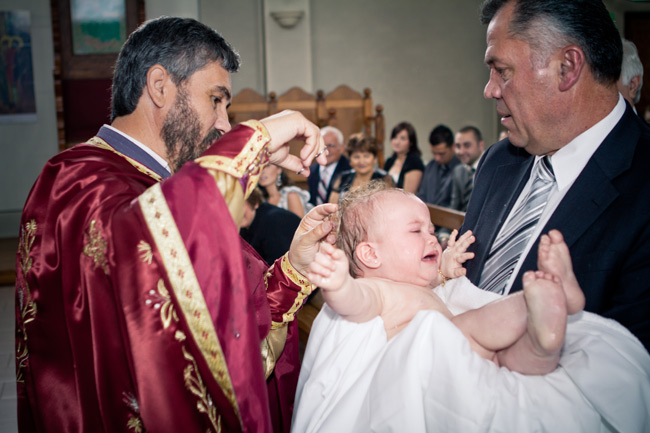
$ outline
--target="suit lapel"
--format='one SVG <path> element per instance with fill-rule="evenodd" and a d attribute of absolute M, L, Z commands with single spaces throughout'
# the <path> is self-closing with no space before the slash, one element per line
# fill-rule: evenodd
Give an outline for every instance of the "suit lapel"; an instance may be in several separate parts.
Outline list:
<path fill-rule="evenodd" d="M 565 239 L 570 248 L 574 243 L 612 203 L 620 194 L 614 184 L 615 179 L 630 168 L 637 142 L 640 136 L 640 130 L 633 125 L 627 112 L 606 138 L 596 151 L 563 199 L 547 224 L 544 228 L 543 233 L 553 228 L 558 228 L 566 232 Z"/>
<path fill-rule="evenodd" d="M 630 115 L 635 115 L 628 106 L 625 114 L 599 147 L 562 200 L 541 232 L 543 234 L 553 229 L 559 229 L 570 249 L 613 202 L 619 197 L 619 192 L 615 185 L 616 178 L 630 168 L 638 141 L 640 137 L 640 130 Z M 521 277 L 525 271 L 537 268 L 537 251 L 539 239 L 537 239 L 526 258 L 516 279 L 513 283 L 512 291 L 521 290 Z"/>

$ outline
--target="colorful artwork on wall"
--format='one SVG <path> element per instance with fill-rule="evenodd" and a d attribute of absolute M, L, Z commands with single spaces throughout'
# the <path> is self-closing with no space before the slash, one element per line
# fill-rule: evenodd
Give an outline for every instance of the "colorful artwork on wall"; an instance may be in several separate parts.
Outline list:
<path fill-rule="evenodd" d="M 71 13 L 73 48 L 73 55 L 118 53 L 126 39 L 126 7 L 125 0 L 71 0 Z"/>
<path fill-rule="evenodd" d="M 36 107 L 30 31 L 30 11 L 17 10 L 15 11 L 0 11 L 0 123 L 36 122 Z"/>

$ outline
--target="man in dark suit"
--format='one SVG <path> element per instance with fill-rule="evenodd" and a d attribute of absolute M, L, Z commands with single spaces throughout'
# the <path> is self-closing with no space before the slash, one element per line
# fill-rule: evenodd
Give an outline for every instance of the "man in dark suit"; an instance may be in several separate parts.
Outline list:
<path fill-rule="evenodd" d="M 648 350 L 650 342 L 650 171 L 647 166 L 650 155 L 650 130 L 625 103 L 616 86 L 619 77 L 622 53 L 620 36 L 601 0 L 488 0 L 483 4 L 482 21 L 488 25 L 485 60 L 490 70 L 490 78 L 485 88 L 485 97 L 496 99 L 496 109 L 510 137 L 491 146 L 484 154 L 475 177 L 475 185 L 462 230 L 472 229 L 478 239 L 471 249 L 477 255 L 467 266 L 468 278 L 477 285 L 504 294 L 521 289 L 523 272 L 536 268 L 539 237 L 553 228 L 562 232 L 570 249 L 575 273 L 586 296 L 586 310 L 617 320 L 638 337 Z M 528 227 L 515 225 L 522 220 L 516 213 L 533 200 L 529 197 L 546 190 L 538 219 L 528 221 Z M 512 267 L 495 280 L 494 259 L 499 253 L 512 258 Z M 519 239 L 519 252 L 510 233 L 529 230 L 528 234 Z M 537 211 L 525 210 L 523 216 L 531 216 Z"/>
<path fill-rule="evenodd" d="M 244 203 L 244 216 L 242 220 L 240 232 L 241 237 L 250 244 L 267 263 L 271 264 L 284 255 L 289 249 L 295 233 L 302 220 L 294 213 L 264 201 L 260 190 L 256 187 Z"/>
<path fill-rule="evenodd" d="M 344 147 L 344 138 L 342 132 L 337 128 L 330 126 L 326 126 L 321 129 L 321 133 L 328 151 L 327 160 L 327 164 L 323 165 L 313 164 L 310 168 L 310 174 L 308 178 L 308 184 L 310 195 L 310 201 L 314 206 L 325 203 L 328 203 L 334 181 L 340 173 L 351 168 L 348 159 L 343 155 Z"/>
<path fill-rule="evenodd" d="M 481 133 L 479 129 L 473 126 L 465 126 L 456 134 L 454 147 L 456 155 L 462 164 L 457 165 L 453 170 L 452 175 L 452 184 L 451 201 L 449 207 L 453 209 L 465 212 L 473 189 L 474 179 L 474 175 L 480 159 L 484 151 L 484 141 Z"/>

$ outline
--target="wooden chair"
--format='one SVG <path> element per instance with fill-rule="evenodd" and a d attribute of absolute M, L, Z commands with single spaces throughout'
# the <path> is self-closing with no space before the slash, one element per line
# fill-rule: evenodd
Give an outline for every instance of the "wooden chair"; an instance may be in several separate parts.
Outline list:
<path fill-rule="evenodd" d="M 376 105 L 374 113 L 371 90 L 367 88 L 363 90 L 363 95 L 347 86 L 342 85 L 326 95 L 320 90 L 314 95 L 306 92 L 298 87 L 294 87 L 278 97 L 273 91 L 266 97 L 251 89 L 244 89 L 233 97 L 229 113 L 230 123 L 234 125 L 243 121 L 251 119 L 261 119 L 286 109 L 299 111 L 308 119 L 320 127 L 328 125 L 335 126 L 341 130 L 346 140 L 351 135 L 362 131 L 376 138 L 380 148 L 379 163 L 383 166 L 383 146 L 385 125 L 382 105 Z M 287 174 L 299 185 L 306 188 L 306 183 L 305 179 L 292 173 Z M 297 155 L 298 149 L 303 145 L 295 141 L 291 146 L 291 152 Z"/>
<path fill-rule="evenodd" d="M 325 97 L 324 105 L 328 112 L 332 114 L 328 119 L 327 124 L 336 127 L 342 131 L 346 140 L 353 134 L 361 132 L 374 137 L 379 145 L 380 149 L 378 160 L 379 165 L 383 166 L 383 153 L 384 127 L 383 108 L 380 104 L 376 108 L 376 113 L 373 113 L 373 104 L 371 96 L 371 89 L 365 88 L 364 96 L 345 85 L 341 85 Z"/>

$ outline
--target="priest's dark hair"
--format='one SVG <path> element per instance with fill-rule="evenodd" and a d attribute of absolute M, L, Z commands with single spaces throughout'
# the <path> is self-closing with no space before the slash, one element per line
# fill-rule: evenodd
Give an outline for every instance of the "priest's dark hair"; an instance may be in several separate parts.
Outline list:
<path fill-rule="evenodd" d="M 209 63 L 220 61 L 223 68 L 232 73 L 238 71 L 240 64 L 240 58 L 227 41 L 215 30 L 193 19 L 173 17 L 161 17 L 146 22 L 130 35 L 120 51 L 114 70 L 112 87 L 111 114 L 111 121 L 120 116 L 131 114 L 135 109 L 144 89 L 149 69 L 156 64 L 163 66 L 170 74 L 174 83 L 178 86 Z"/>

